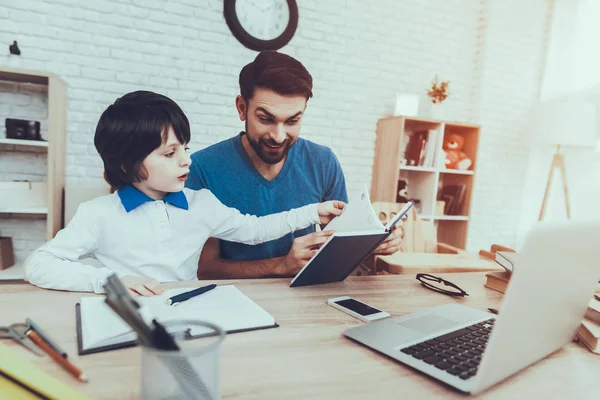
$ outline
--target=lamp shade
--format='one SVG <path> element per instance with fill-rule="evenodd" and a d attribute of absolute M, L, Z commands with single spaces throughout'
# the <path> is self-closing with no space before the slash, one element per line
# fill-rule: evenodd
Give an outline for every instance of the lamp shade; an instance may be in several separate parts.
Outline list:
<path fill-rule="evenodd" d="M 596 109 L 595 104 L 582 100 L 578 100 L 568 99 L 566 100 L 557 100 L 541 102 L 535 109 L 532 115 L 530 133 L 530 144 L 537 146 L 553 146 L 560 145 L 566 147 L 595 147 L 597 142 Z"/>

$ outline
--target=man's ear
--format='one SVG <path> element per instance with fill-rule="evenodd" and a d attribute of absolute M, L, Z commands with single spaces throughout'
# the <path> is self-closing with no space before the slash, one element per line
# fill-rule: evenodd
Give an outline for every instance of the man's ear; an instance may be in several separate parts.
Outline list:
<path fill-rule="evenodd" d="M 239 117 L 241 121 L 245 121 L 247 118 L 248 109 L 248 105 L 247 103 L 241 95 L 237 95 L 235 102 L 236 104 L 236 108 L 238 112 Z"/>

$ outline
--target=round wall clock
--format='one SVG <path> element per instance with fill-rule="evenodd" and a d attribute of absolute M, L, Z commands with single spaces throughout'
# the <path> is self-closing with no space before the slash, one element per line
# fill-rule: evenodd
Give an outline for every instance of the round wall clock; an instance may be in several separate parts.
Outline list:
<path fill-rule="evenodd" d="M 258 51 L 267 50 L 277 50 L 286 45 L 292 38 L 297 28 L 298 22 L 298 8 L 295 0 L 224 0 L 224 17 L 234 37 L 247 48 Z"/>

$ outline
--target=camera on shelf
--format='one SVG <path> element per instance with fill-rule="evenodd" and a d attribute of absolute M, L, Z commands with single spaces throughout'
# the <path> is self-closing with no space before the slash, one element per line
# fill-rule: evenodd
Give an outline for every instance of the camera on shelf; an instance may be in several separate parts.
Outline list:
<path fill-rule="evenodd" d="M 38 121 L 16 119 L 10 118 L 6 118 L 5 121 L 6 134 L 6 138 L 11 139 L 32 140 L 36 140 L 41 141 L 42 139 L 40 133 L 40 122 Z"/>

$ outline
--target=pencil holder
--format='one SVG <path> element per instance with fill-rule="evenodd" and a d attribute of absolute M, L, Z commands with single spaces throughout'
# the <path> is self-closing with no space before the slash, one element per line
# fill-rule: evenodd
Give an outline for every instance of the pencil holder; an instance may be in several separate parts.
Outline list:
<path fill-rule="evenodd" d="M 205 322 L 193 320 L 176 320 L 164 324 L 169 331 L 180 332 L 173 335 L 180 350 L 160 350 L 142 345 L 141 358 L 141 399 L 183 399 L 214 400 L 220 398 L 220 347 L 226 333 L 218 326 Z"/>

